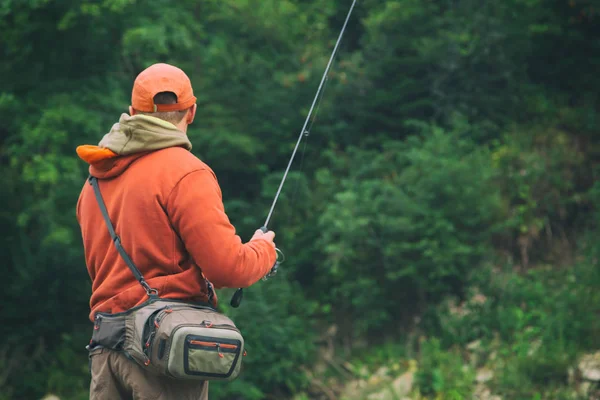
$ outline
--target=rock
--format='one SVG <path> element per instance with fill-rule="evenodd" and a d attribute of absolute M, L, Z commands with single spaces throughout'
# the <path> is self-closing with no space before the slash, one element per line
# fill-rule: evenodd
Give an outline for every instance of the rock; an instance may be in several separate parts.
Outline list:
<path fill-rule="evenodd" d="M 502 400 L 501 396 L 496 395 L 492 395 L 491 390 L 484 385 L 480 383 L 479 385 L 478 383 L 473 394 L 473 399 L 476 400 Z"/>
<path fill-rule="evenodd" d="M 382 377 L 377 375 L 374 375 L 370 377 L 367 382 L 369 386 L 375 386 L 379 385 L 383 381 Z"/>
<path fill-rule="evenodd" d="M 536 340 L 532 341 L 529 349 L 527 353 L 528 356 L 532 356 L 533 355 L 538 351 L 542 344 L 541 340 L 537 339 L 539 340 Z"/>
<path fill-rule="evenodd" d="M 358 372 L 358 376 L 362 378 L 366 378 L 370 375 L 369 371 L 367 367 L 363 365 L 359 370 Z"/>
<path fill-rule="evenodd" d="M 369 395 L 368 395 L 367 399 L 370 400 L 386 400 L 390 397 L 389 396 L 386 392 L 376 392 L 378 393 L 373 393 Z"/>
<path fill-rule="evenodd" d="M 591 382 L 582 382 L 579 387 L 580 394 L 585 396 L 589 394 L 591 385 Z"/>
<path fill-rule="evenodd" d="M 364 380 L 354 380 L 349 382 L 345 385 L 345 386 L 348 392 L 353 392 L 358 391 L 366 387 L 368 383 Z"/>
<path fill-rule="evenodd" d="M 367 386 L 367 382 L 364 380 L 355 380 L 347 383 L 344 387 L 340 396 L 340 400 L 349 399 L 355 399 L 357 394 L 361 393 Z"/>
<path fill-rule="evenodd" d="M 576 379 L 575 368 L 571 367 L 570 367 L 567 369 L 568 383 L 571 386 L 575 383 Z"/>
<path fill-rule="evenodd" d="M 471 298 L 471 302 L 477 304 L 483 304 L 487 301 L 487 297 L 485 295 L 478 293 L 480 294 L 477 294 Z"/>
<path fill-rule="evenodd" d="M 313 370 L 315 375 L 319 375 L 317 376 L 324 374 L 327 370 L 329 366 L 325 362 L 319 361 L 317 361 L 314 365 Z"/>
<path fill-rule="evenodd" d="M 493 373 L 490 369 L 486 368 L 482 368 L 477 371 L 476 378 L 476 382 L 480 383 L 484 383 L 489 381 L 494 377 Z"/>
<path fill-rule="evenodd" d="M 392 388 L 397 397 L 407 396 L 411 391 L 413 386 L 414 378 L 414 373 L 410 372 L 407 372 L 402 375 L 394 380 L 392 384 Z"/>
<path fill-rule="evenodd" d="M 491 393 L 490 389 L 485 386 L 486 385 L 478 384 L 475 389 L 474 393 L 473 394 L 473 399 L 480 400 L 488 400 L 491 395 Z"/>
<path fill-rule="evenodd" d="M 600 351 L 595 353 L 591 354 L 584 355 L 581 359 L 578 365 L 578 368 L 581 373 L 582 378 L 586 380 L 596 382 L 600 382 Z"/>
<path fill-rule="evenodd" d="M 468 343 L 467 346 L 466 346 L 469 351 L 476 351 L 480 349 L 481 347 L 481 340 L 475 340 L 475 341 Z"/>
<path fill-rule="evenodd" d="M 378 385 L 388 378 L 390 369 L 386 366 L 382 366 L 373 374 L 368 378 L 368 384 L 372 386 L 374 386 Z"/>
<path fill-rule="evenodd" d="M 385 366 L 382 366 L 376 371 L 374 375 L 379 377 L 384 378 L 388 376 L 389 372 L 389 368 Z"/>
<path fill-rule="evenodd" d="M 469 314 L 471 312 L 466 308 L 464 307 L 464 303 L 462 303 L 458 305 L 454 304 L 450 304 L 448 310 L 451 315 L 458 317 L 463 317 Z"/>
<path fill-rule="evenodd" d="M 412 372 L 416 372 L 418 369 L 418 362 L 415 360 L 414 359 L 410 359 L 408 362 L 408 371 Z"/>
<path fill-rule="evenodd" d="M 346 386 L 348 392 L 354 392 L 359 391 L 367 387 L 367 383 L 366 381 L 361 379 L 362 380 L 357 380 L 349 382 Z"/>
<path fill-rule="evenodd" d="M 388 372 L 387 369 L 379 371 L 369 379 L 369 387 L 380 386 L 378 385 L 385 384 L 377 391 L 366 396 L 368 400 L 389 400 L 402 399 L 409 395 L 413 387 L 414 376 L 414 372 L 406 372 L 395 379 L 394 381 L 390 382 L 384 374 Z"/>

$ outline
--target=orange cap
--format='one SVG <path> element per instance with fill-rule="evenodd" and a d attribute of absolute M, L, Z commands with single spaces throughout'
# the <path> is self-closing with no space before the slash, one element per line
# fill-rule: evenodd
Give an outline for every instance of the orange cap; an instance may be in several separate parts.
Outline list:
<path fill-rule="evenodd" d="M 131 99 L 133 108 L 138 111 L 145 112 L 158 112 L 184 110 L 196 103 L 196 98 L 194 95 L 190 80 L 186 74 L 180 69 L 174 66 L 163 63 L 159 63 L 150 66 L 139 74 L 134 82 Z M 177 97 L 177 103 L 173 104 L 154 104 L 154 96 L 161 92 L 173 92 Z"/>

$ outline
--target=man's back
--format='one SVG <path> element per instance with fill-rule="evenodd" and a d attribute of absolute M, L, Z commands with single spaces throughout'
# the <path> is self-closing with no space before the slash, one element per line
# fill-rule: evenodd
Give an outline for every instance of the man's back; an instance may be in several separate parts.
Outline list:
<path fill-rule="evenodd" d="M 168 148 L 144 155 L 138 154 L 128 156 L 116 162 L 99 183 L 109 214 L 124 247 L 151 287 L 158 289 L 161 296 L 176 298 L 184 298 L 195 301 L 207 301 L 207 288 L 200 269 L 195 266 L 183 243 L 173 228 L 166 211 L 167 200 L 174 187 L 187 173 L 203 170 L 206 166 L 183 148 Z M 124 311 L 146 300 L 146 294 L 120 256 L 113 245 L 101 215 L 91 186 L 87 183 L 81 193 L 78 209 L 89 274 L 93 282 L 93 294 L 90 301 L 91 313 L 100 310 L 113 313 Z"/>
<path fill-rule="evenodd" d="M 119 157 L 104 158 L 91 152 L 82 156 L 91 161 L 90 174 L 99 178 L 99 185 L 111 219 L 124 247 L 151 287 L 156 288 L 162 297 L 201 302 L 208 301 L 209 290 L 204 276 L 217 287 L 249 286 L 266 274 L 275 261 L 272 246 L 262 239 L 243 244 L 226 216 L 217 180 L 212 170 L 187 150 L 178 146 L 150 151 L 144 149 L 152 141 L 137 145 L 133 153 Z M 93 283 L 92 290 L 90 320 L 97 311 L 114 313 L 124 311 L 146 300 L 146 294 L 116 250 L 105 227 L 91 186 L 87 183 L 82 190 L 77 209 L 77 216 L 81 227 L 88 270 Z M 137 117 L 122 118 L 122 124 L 128 124 Z M 121 135 L 113 129 L 112 136 Z"/>

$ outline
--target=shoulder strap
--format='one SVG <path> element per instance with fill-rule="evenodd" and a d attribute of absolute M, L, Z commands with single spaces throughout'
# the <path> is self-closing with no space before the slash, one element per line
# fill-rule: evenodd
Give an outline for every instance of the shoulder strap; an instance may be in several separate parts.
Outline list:
<path fill-rule="evenodd" d="M 151 297 L 158 296 L 158 290 L 150 287 L 139 270 L 135 265 L 125 250 L 122 246 L 120 238 L 115 231 L 102 197 L 96 177 L 90 176 L 88 179 L 94 190 L 95 196 L 112 240 L 119 253 L 137 280 L 145 290 L 147 295 Z"/>

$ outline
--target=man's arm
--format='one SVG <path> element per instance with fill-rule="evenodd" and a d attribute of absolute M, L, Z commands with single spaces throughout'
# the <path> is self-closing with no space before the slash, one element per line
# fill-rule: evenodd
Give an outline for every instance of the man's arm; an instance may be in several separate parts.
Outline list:
<path fill-rule="evenodd" d="M 276 254 L 273 242 L 256 236 L 250 242 L 243 244 L 225 212 L 220 188 L 212 170 L 198 170 L 184 176 L 176 185 L 166 200 L 166 209 L 174 228 L 179 234 L 185 246 L 206 277 L 216 288 L 227 287 L 247 287 L 255 283 L 268 273 L 276 260 Z"/>

